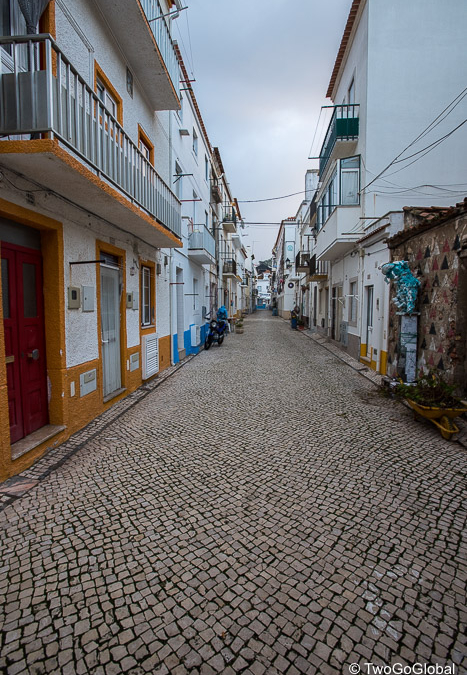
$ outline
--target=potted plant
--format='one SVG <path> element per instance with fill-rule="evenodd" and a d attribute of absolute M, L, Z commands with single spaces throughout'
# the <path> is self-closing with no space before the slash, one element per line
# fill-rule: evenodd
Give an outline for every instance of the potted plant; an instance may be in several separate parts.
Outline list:
<path fill-rule="evenodd" d="M 395 390 L 396 396 L 405 399 L 414 411 L 415 417 L 428 419 L 439 429 L 443 438 L 450 440 L 453 434 L 459 432 L 458 427 L 451 421 L 456 417 L 467 411 L 467 406 L 454 395 L 455 386 L 447 384 L 439 373 L 432 371 L 427 374 L 421 373 L 416 382 L 407 384 L 401 383 L 396 386 Z"/>
<path fill-rule="evenodd" d="M 242 334 L 244 332 L 243 325 L 243 318 L 241 318 L 237 320 L 235 324 L 235 332 L 238 333 Z"/>

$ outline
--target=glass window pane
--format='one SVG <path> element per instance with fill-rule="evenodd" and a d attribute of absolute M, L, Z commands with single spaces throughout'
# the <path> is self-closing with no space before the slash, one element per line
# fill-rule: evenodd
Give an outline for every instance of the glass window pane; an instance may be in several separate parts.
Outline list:
<path fill-rule="evenodd" d="M 0 8 L 0 36 L 6 36 L 11 35 L 10 14 L 10 0 L 3 0 L 2 4 Z"/>
<path fill-rule="evenodd" d="M 37 302 L 36 279 L 36 265 L 28 263 L 23 263 L 23 291 L 24 313 L 24 318 L 33 318 L 37 316 Z"/>
<path fill-rule="evenodd" d="M 360 159 L 359 156 L 354 156 L 356 157 L 352 157 L 346 158 L 341 160 L 341 167 L 342 169 L 353 168 L 359 168 L 360 163 Z"/>
<path fill-rule="evenodd" d="M 3 315 L 4 319 L 10 318 L 10 307 L 9 288 L 8 265 L 8 259 L 2 259 L 1 264 L 2 295 Z"/>
<path fill-rule="evenodd" d="M 353 205 L 359 203 L 359 196 L 358 192 L 359 186 L 359 172 L 353 170 L 351 171 L 343 171 L 341 175 L 341 203 L 344 205 Z"/>

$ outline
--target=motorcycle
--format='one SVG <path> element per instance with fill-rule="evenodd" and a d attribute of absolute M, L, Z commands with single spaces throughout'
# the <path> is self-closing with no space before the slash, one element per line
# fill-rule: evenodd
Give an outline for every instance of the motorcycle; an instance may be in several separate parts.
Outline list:
<path fill-rule="evenodd" d="M 218 345 L 221 346 L 223 342 L 225 335 L 228 331 L 228 322 L 223 319 L 217 320 L 212 318 L 209 323 L 209 329 L 206 336 L 205 341 L 205 349 L 208 350 L 213 342 L 217 342 Z"/>

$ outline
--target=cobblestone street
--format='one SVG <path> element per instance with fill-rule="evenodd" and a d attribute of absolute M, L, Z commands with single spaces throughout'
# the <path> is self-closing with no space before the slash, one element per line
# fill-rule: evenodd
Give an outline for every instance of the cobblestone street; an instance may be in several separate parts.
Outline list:
<path fill-rule="evenodd" d="M 348 674 L 350 664 L 378 664 L 403 663 L 456 664 L 455 673 L 466 673 L 466 549 L 463 545 L 466 450 L 459 443 L 444 441 L 433 426 L 418 423 L 404 406 L 382 396 L 371 382 L 283 320 L 259 312 L 245 319 L 245 334 L 230 334 L 223 344 L 202 352 L 98 433 L 24 495 L 8 503 L 0 514 L 2 549 L 0 583 L 2 633 L 0 671 L 7 673 L 82 675 L 157 674 Z"/>

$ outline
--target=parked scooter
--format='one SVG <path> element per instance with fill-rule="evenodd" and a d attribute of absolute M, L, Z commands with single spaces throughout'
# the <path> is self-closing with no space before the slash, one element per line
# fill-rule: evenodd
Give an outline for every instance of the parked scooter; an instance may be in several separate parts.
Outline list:
<path fill-rule="evenodd" d="M 205 339 L 205 349 L 208 350 L 213 342 L 217 342 L 219 346 L 222 345 L 225 335 L 229 329 L 227 310 L 223 305 L 217 312 L 217 319 L 211 319 L 209 323 L 209 329 Z"/>

